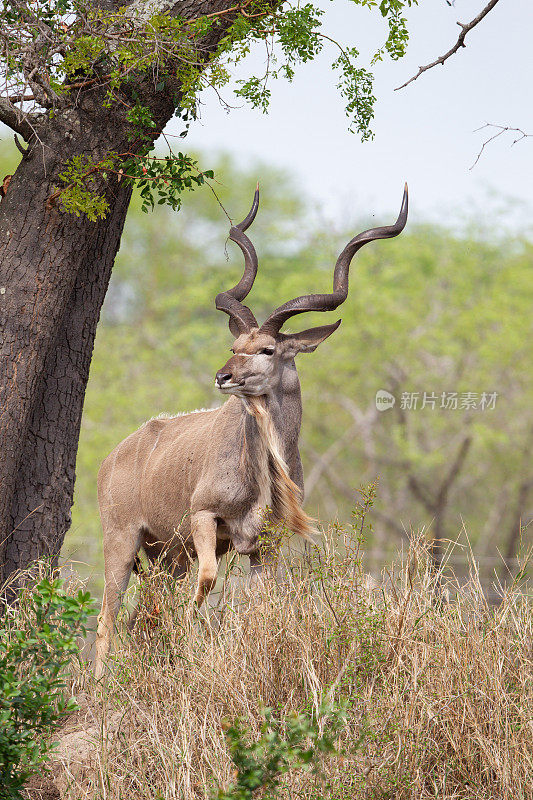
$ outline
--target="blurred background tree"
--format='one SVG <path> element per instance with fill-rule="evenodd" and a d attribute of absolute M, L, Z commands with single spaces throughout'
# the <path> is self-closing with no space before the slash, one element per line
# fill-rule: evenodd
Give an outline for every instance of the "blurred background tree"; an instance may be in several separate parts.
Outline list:
<path fill-rule="evenodd" d="M 401 237 L 363 249 L 352 266 L 351 284 L 339 331 L 312 356 L 298 358 L 305 404 L 301 446 L 306 478 L 307 508 L 325 521 L 349 522 L 359 485 L 380 477 L 370 546 L 378 555 L 401 544 L 407 531 L 425 526 L 428 535 L 454 540 L 465 528 L 477 556 L 492 566 L 500 561 L 498 551 L 509 560 L 510 569 L 533 514 L 533 469 L 530 456 L 533 435 L 532 334 L 532 242 L 483 233 L 474 219 L 471 233 L 458 235 L 444 227 L 411 223 Z M 142 214 L 139 199 L 134 201 L 101 320 L 89 380 L 79 449 L 73 522 L 62 555 L 74 561 L 96 590 L 101 587 L 101 536 L 96 497 L 96 475 L 102 458 L 124 437 L 152 416 L 220 404 L 213 382 L 215 371 L 226 359 L 231 340 L 225 318 L 213 308 L 215 294 L 238 277 L 242 262 L 232 242 L 226 245 L 229 221 L 207 186 L 189 196 L 179 215 L 164 207 L 152 215 Z M 377 220 L 352 219 L 335 228 L 320 208 L 312 207 L 289 177 L 266 163 L 243 169 L 222 155 L 212 164 L 222 183 L 216 188 L 223 205 L 235 218 L 247 211 L 258 176 L 261 182 L 261 210 L 250 234 L 259 253 L 260 271 L 249 302 L 260 319 L 281 302 L 300 293 L 329 291 L 334 260 L 348 239 Z M 380 389 L 394 394 L 395 407 L 378 411 L 375 398 Z M 0 160 L 0 171 L 9 172 L 10 148 L 5 145 Z M 324 323 L 323 315 L 311 315 L 305 326 Z M 497 396 L 482 409 L 482 393 Z M 441 409 L 443 391 L 449 407 Z"/>

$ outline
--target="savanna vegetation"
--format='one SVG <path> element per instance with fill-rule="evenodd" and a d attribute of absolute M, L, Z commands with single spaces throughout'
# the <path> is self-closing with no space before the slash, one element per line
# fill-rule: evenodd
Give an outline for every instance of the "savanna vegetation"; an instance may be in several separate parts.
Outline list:
<path fill-rule="evenodd" d="M 289 531 L 274 575 L 269 570 L 251 590 L 244 561 L 230 554 L 211 604 L 200 613 L 192 601 L 192 575 L 177 583 L 156 568 L 131 585 L 127 605 L 139 600 L 139 613 L 130 632 L 122 625 L 104 680 L 96 683 L 81 647 L 92 605 L 87 584 L 100 594 L 102 569 L 95 480 L 99 463 L 118 441 L 153 415 L 217 404 L 212 375 L 225 360 L 230 335 L 212 300 L 240 274 L 240 257 L 224 243 L 230 222 L 248 209 L 256 178 L 261 180 L 261 212 L 251 233 L 260 255 L 260 275 L 249 301 L 260 318 L 289 296 L 329 289 L 336 254 L 368 221 L 347 216 L 334 226 L 298 192 L 288 176 L 265 163 L 243 168 L 220 154 L 212 162 L 170 149 L 165 158 L 153 151 L 154 142 L 172 116 L 182 119 L 184 135 L 197 113 L 198 93 L 207 85 L 219 92 L 254 41 L 266 44 L 267 76 L 245 75 L 235 93 L 264 112 L 271 96 L 266 76 L 292 79 L 296 65 L 312 60 L 330 38 L 321 31 L 321 8 L 308 4 L 166 2 L 133 3 L 7 0 L 2 6 L 0 119 L 21 137 L 0 152 L 2 272 L 0 523 L 0 580 L 43 553 L 55 558 L 69 525 L 76 456 L 78 480 L 70 530 L 63 551 L 69 584 L 41 564 L 37 582 L 14 582 L 0 622 L 0 800 L 167 800 L 272 798 L 530 800 L 533 770 L 532 608 L 527 583 L 533 484 L 532 300 L 531 241 L 466 224 L 460 230 L 412 221 L 400 239 L 367 247 L 356 262 L 340 331 L 311 358 L 300 357 L 305 413 L 301 442 L 309 509 L 322 523 L 323 535 L 314 547 L 295 549 Z M 364 141 L 372 136 L 373 80 L 352 41 L 332 61 L 351 127 Z M 409 39 L 403 12 L 417 0 L 354 0 L 381 17 L 387 30 L 371 62 L 403 56 Z M 499 0 L 492 0 L 461 31 L 456 45 L 435 63 L 443 63 Z M 375 579 L 368 576 L 368 552 L 382 566 L 400 546 L 402 554 Z M 98 317 L 106 295 L 86 397 L 85 391 Z M 145 215 L 157 200 L 162 206 L 152 218 Z M 77 433 L 85 400 L 79 452 Z"/>
<path fill-rule="evenodd" d="M 352 525 L 327 529 L 319 548 L 282 556 L 276 581 L 269 574 L 251 593 L 241 579 L 243 566 L 236 558 L 227 565 L 225 586 L 207 615 L 199 614 L 191 600 L 193 581 L 174 582 L 156 568 L 130 595 L 140 595 L 140 611 L 131 635 L 123 628 L 103 682 L 95 684 L 90 667 L 82 662 L 72 666 L 69 691 L 79 705 L 58 736 L 48 775 L 42 771 L 32 782 L 29 797 L 74 800 L 247 800 L 269 798 L 320 800 L 458 800 L 530 800 L 533 760 L 531 640 L 533 635 L 531 599 L 518 581 L 501 592 L 499 607 L 487 606 L 473 560 L 467 585 L 459 586 L 445 568 L 436 572 L 424 538 L 416 538 L 376 584 L 362 568 L 361 549 L 367 530 L 369 502 L 361 498 Z M 23 605 L 18 625 L 25 625 Z"/>
<path fill-rule="evenodd" d="M 533 432 L 531 370 L 531 242 L 466 225 L 460 232 L 412 222 L 400 238 L 366 248 L 354 263 L 340 330 L 313 355 L 300 357 L 305 412 L 301 443 L 307 480 L 307 508 L 325 523 L 319 548 L 296 552 L 288 541 L 276 581 L 269 576 L 252 594 L 242 582 L 247 560 L 229 559 L 212 607 L 200 616 L 191 603 L 192 582 L 174 583 L 157 570 L 130 588 L 129 604 L 140 599 L 139 615 L 131 635 L 122 627 L 104 684 L 95 684 L 85 658 L 65 664 L 75 651 L 67 624 L 84 624 L 88 596 L 79 593 L 79 575 L 99 594 L 102 570 L 95 479 L 100 461 L 119 440 L 150 416 L 220 403 L 212 381 L 232 341 L 224 317 L 214 309 L 214 296 L 240 274 L 240 256 L 224 246 L 229 223 L 220 204 L 236 219 L 247 209 L 257 176 L 261 179 L 261 211 L 250 233 L 260 255 L 260 272 L 249 301 L 259 317 L 290 296 L 329 289 L 336 253 L 368 221 L 350 216 L 333 228 L 286 178 L 267 165 L 239 169 L 228 157 L 217 157 L 218 201 L 207 188 L 191 195 L 179 215 L 165 208 L 148 217 L 135 200 L 99 327 L 83 419 L 72 525 L 62 555 L 73 571 L 68 595 L 45 583 L 44 612 L 28 596 L 6 619 L 3 655 L 9 681 L 4 681 L 5 763 L 13 797 L 33 769 L 28 797 L 97 798 L 295 798 L 530 798 L 532 772 L 531 603 L 527 588 L 528 563 L 516 553 L 529 549 L 532 475 L 529 454 Z M 373 581 L 363 554 L 375 551 L 381 566 L 401 547 L 405 555 Z M 37 690 L 27 682 L 29 662 L 21 656 L 29 643 L 39 664 Z M 375 395 L 382 389 L 395 396 L 394 407 L 378 410 Z M 65 655 L 50 678 L 49 663 L 58 642 Z M 487 603 L 487 585 L 495 586 L 496 607 Z"/>

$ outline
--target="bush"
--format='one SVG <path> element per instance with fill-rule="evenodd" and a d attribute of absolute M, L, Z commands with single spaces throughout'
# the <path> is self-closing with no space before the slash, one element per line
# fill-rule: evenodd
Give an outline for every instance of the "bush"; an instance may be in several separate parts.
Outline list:
<path fill-rule="evenodd" d="M 0 800 L 19 800 L 22 796 L 20 791 L 28 779 L 46 759 L 52 747 L 49 735 L 76 707 L 74 699 L 65 697 L 63 690 L 66 684 L 67 666 L 79 651 L 77 637 L 86 633 L 86 624 L 93 602 L 89 593 L 80 590 L 76 597 L 65 593 L 63 580 L 43 578 L 32 587 L 21 590 L 16 606 L 5 610 L 0 629 Z"/>
<path fill-rule="evenodd" d="M 360 544 L 366 525 L 358 511 L 354 526 L 327 528 L 318 548 L 302 552 L 282 552 L 276 577 L 269 572 L 251 588 L 243 580 L 244 559 L 230 555 L 225 586 L 199 612 L 193 600 L 195 573 L 175 582 L 156 567 L 128 592 L 141 596 L 141 607 L 130 635 L 120 624 L 104 683 L 95 683 L 89 666 L 74 677 L 86 704 L 76 726 L 69 727 L 69 747 L 58 754 L 56 769 L 64 800 L 203 800 L 219 796 L 219 800 L 301 800 L 530 800 L 533 769 L 532 595 L 522 583 L 502 588 L 498 606 L 487 605 L 474 561 L 468 582 L 458 582 L 444 559 L 440 570 L 435 569 L 426 541 L 414 537 L 410 549 L 377 580 L 364 573 Z M 316 730 L 329 734 L 338 754 L 321 754 L 308 731 L 316 722 Z M 332 733 L 333 718 L 320 715 L 323 698 L 345 715 L 345 723 Z M 78 733 L 85 749 L 73 753 L 70 737 Z"/>
<path fill-rule="evenodd" d="M 217 800 L 253 800 L 259 789 L 267 790 L 269 797 L 275 796 L 282 776 L 294 769 L 317 770 L 321 754 L 336 754 L 334 739 L 340 732 L 347 715 L 342 707 L 322 703 L 317 714 L 292 714 L 285 720 L 275 719 L 272 709 L 266 707 L 258 741 L 250 741 L 250 737 L 242 723 L 237 722 L 226 727 L 226 738 L 235 770 L 235 780 L 227 790 L 220 789 L 216 796 Z"/>

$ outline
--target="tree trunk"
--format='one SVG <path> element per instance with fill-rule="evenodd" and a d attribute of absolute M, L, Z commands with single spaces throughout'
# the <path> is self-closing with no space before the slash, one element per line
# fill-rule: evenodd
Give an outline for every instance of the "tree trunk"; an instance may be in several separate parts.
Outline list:
<path fill-rule="evenodd" d="M 523 520 L 526 513 L 528 500 L 530 493 L 533 489 L 533 481 L 530 470 L 531 456 L 531 447 L 533 443 L 533 427 L 531 427 L 527 433 L 524 442 L 522 453 L 522 465 L 520 473 L 523 478 L 519 484 L 515 503 L 512 511 L 511 522 L 507 538 L 505 554 L 505 562 L 508 570 L 512 575 L 514 571 L 514 559 L 517 558 L 523 530 Z"/>
<path fill-rule="evenodd" d="M 118 248 L 131 192 L 124 184 L 117 192 L 113 208 L 104 224 L 99 223 L 97 236 L 92 237 L 75 274 L 75 281 L 54 334 L 50 335 L 50 343 L 42 371 L 32 397 L 31 412 L 22 447 L 18 446 L 19 459 L 8 518 L 9 528 L 3 559 L 5 576 L 42 556 L 56 559 L 69 526 L 75 476 L 75 465 L 83 403 L 90 365 L 97 323 Z"/>
<path fill-rule="evenodd" d="M 77 217 L 50 206 L 49 199 L 60 182 L 58 175 L 67 160 L 80 153 L 96 161 L 112 148 L 122 153 L 128 145 L 122 121 L 93 101 L 90 107 L 74 115 L 70 126 L 45 127 L 21 161 L 0 207 L 0 421 L 0 565 L 2 581 L 43 554 L 56 559 L 69 524 L 74 482 L 76 454 L 83 402 L 98 318 L 119 244 L 132 189 L 114 176 L 102 187 L 110 206 L 106 219 L 91 223 L 84 215 Z"/>
<path fill-rule="evenodd" d="M 523 520 L 526 512 L 528 498 L 530 493 L 533 488 L 533 480 L 528 478 L 521 482 L 518 488 L 517 495 L 512 514 L 506 543 L 505 558 L 505 562 L 511 575 L 514 572 L 515 562 L 519 554 L 522 533 L 525 528 Z"/>

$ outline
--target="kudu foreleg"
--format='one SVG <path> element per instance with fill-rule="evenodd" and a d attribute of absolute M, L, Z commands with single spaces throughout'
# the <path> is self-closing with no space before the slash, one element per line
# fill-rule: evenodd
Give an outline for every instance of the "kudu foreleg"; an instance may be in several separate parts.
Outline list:
<path fill-rule="evenodd" d="M 207 511 L 200 511 L 191 515 L 191 525 L 192 537 L 199 564 L 197 589 L 195 597 L 197 604 L 201 605 L 205 598 L 214 586 L 216 580 L 218 569 L 216 554 L 216 538 L 217 524 L 216 515 Z"/>
<path fill-rule="evenodd" d="M 98 617 L 98 625 L 96 639 L 96 652 L 94 668 L 95 678 L 99 679 L 104 673 L 104 660 L 109 651 L 116 617 L 129 582 L 140 541 L 139 531 L 131 530 L 130 535 L 112 536 L 108 530 L 104 533 L 105 586 L 101 612 Z"/>

